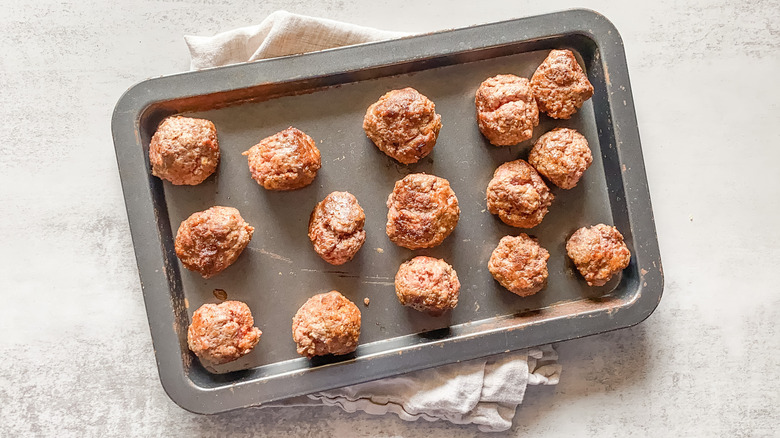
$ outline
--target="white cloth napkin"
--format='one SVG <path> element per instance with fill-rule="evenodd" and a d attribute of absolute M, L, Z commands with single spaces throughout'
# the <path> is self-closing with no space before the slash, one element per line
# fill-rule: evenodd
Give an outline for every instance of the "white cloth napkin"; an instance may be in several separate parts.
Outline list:
<path fill-rule="evenodd" d="M 191 53 L 191 70 L 200 69 L 321 50 L 350 45 L 403 37 L 406 33 L 380 30 L 326 19 L 310 17 L 276 10 L 258 25 L 244 27 L 221 33 L 211 37 L 189 36 L 184 37 Z"/>
<path fill-rule="evenodd" d="M 394 413 L 404 420 L 412 421 L 422 418 L 429 421 L 446 420 L 456 424 L 475 424 L 483 431 L 503 431 L 511 427 L 516 408 L 522 402 L 527 385 L 556 385 L 562 369 L 552 345 L 529 349 L 448 365 L 296 398 L 265 406 L 285 406 L 318 405 L 338 406 L 348 412 L 363 411 L 370 414 Z M 191 55 L 191 69 L 200 69 L 362 43 L 402 37 L 408 34 L 380 30 L 324 19 L 303 16 L 277 10 L 258 25 L 236 29 L 210 37 L 184 36 Z"/>
<path fill-rule="evenodd" d="M 527 385 L 554 385 L 558 383 L 561 370 L 557 354 L 551 345 L 543 346 L 404 374 L 379 380 L 281 401 L 262 407 L 327 405 L 340 407 L 348 412 L 362 411 L 369 414 L 380 415 L 392 413 L 407 421 L 414 421 L 421 418 L 429 421 L 444 420 L 457 424 L 476 424 L 481 431 L 488 432 L 504 431 L 510 428 L 517 406 L 522 403 Z"/>

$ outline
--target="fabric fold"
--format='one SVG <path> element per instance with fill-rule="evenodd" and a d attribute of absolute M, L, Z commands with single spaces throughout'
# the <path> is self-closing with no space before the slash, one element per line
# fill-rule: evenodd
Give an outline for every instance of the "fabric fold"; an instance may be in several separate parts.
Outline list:
<path fill-rule="evenodd" d="M 298 54 L 344 46 L 404 37 L 408 33 L 385 31 L 331 20 L 294 14 L 284 11 L 277 11 L 270 15 L 258 25 L 244 27 L 224 32 L 211 37 L 191 36 L 184 37 L 191 56 L 191 69 L 195 70 L 263 59 Z"/>

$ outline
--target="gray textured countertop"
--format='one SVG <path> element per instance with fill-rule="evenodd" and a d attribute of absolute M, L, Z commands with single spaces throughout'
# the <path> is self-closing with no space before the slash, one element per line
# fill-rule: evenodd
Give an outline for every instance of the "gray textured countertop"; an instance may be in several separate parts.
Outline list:
<path fill-rule="evenodd" d="M 558 387 L 530 387 L 511 432 L 495 436 L 773 436 L 780 421 L 780 290 L 776 276 L 780 254 L 780 151 L 776 129 L 780 119 L 780 3 L 775 1 L 607 2 L 552 2 L 431 0 L 419 2 L 271 1 L 226 0 L 83 2 L 67 1 L 2 2 L 0 18 L 0 287 L 2 291 L 0 357 L 0 436 L 421 436 L 454 438 L 476 435 L 476 428 L 346 413 L 336 408 L 296 408 L 240 411 L 204 417 L 182 410 L 167 398 L 158 380 L 110 134 L 110 116 L 115 102 L 128 87 L 144 78 L 187 70 L 189 61 L 182 34 L 208 34 L 258 22 L 278 8 L 394 30 L 422 32 L 585 6 L 605 14 L 620 30 L 625 43 L 666 277 L 665 295 L 654 315 L 634 328 L 558 344 L 564 371 Z"/>

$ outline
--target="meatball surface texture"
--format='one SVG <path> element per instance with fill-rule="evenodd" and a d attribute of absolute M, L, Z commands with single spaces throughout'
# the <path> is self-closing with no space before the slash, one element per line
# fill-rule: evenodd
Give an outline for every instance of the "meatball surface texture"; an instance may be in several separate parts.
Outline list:
<path fill-rule="evenodd" d="M 308 231 L 308 235 L 316 251 L 323 260 L 333 265 L 341 265 L 351 260 L 362 246 L 366 238 L 366 233 L 364 229 L 365 219 L 365 213 L 354 196 L 348 192 L 332 192 L 319 203 L 311 213 Z"/>
<path fill-rule="evenodd" d="M 438 316 L 455 307 L 458 302 L 460 283 L 456 272 L 453 267 L 441 259 L 425 256 L 419 256 L 401 264 L 395 278 L 395 287 L 397 296 L 401 304 L 429 314 L 433 316 Z"/>
<path fill-rule="evenodd" d="M 369 107 L 364 118 L 363 127 L 366 134 L 380 150 L 387 155 L 404 164 L 410 164 L 415 163 L 430 153 L 436 143 L 442 124 L 440 115 L 435 112 L 435 106 L 433 102 L 413 88 L 402 89 L 390 91 Z"/>
<path fill-rule="evenodd" d="M 222 364 L 233 361 L 249 353 L 257 344 L 262 333 L 254 324 L 254 320 L 249 308 L 245 303 L 238 301 L 226 301 L 219 304 L 204 304 L 194 312 L 191 324 L 188 329 L 188 346 L 200 359 L 213 364 Z"/>
<path fill-rule="evenodd" d="M 297 351 L 300 355 L 310 358 L 329 354 L 340 355 L 351 353 L 357 348 L 361 325 L 361 314 L 357 306 L 337 291 L 332 291 L 313 296 L 302 305 L 293 318 L 292 329 L 293 339 L 297 345 Z"/>
<path fill-rule="evenodd" d="M 194 213 L 180 224 L 175 240 L 175 251 L 185 268 L 199 273 L 205 278 L 211 278 L 233 264 L 248 244 L 252 237 L 254 228 L 244 221 L 237 209 L 230 207 L 215 206 L 203 211 Z"/>
<path fill-rule="evenodd" d="M 564 128 L 557 128 L 544 134 L 539 138 L 530 152 L 528 162 L 541 174 L 557 186 L 563 189 L 570 189 L 576 186 L 582 176 L 591 164 L 593 159 L 588 143 L 585 137 L 574 129 Z"/>
<path fill-rule="evenodd" d="M 242 154 L 248 157 L 248 163 L 252 178 L 267 190 L 285 191 L 299 189 L 308 185 L 313 181 L 321 167 L 321 154 L 312 138 L 294 127 L 290 127 L 263 140 Z"/>
<path fill-rule="evenodd" d="M 488 264 L 489 271 L 500 284 L 511 292 L 523 297 L 532 295 L 538 292 L 545 286 L 548 275 L 547 262 L 549 258 L 549 252 L 540 246 L 537 241 L 526 234 L 521 234 L 517 236 L 504 236 L 492 254 Z"/>
<path fill-rule="evenodd" d="M 429 248 L 439 245 L 450 234 L 457 224 L 460 213 L 457 199 L 447 180 L 436 176 L 424 174 L 412 174 L 396 182 L 394 188 L 387 201 L 388 213 L 386 228 L 386 232 L 391 241 L 400 246 L 411 249 Z"/>
<path fill-rule="evenodd" d="M 531 228 L 541 223 L 553 200 L 554 196 L 535 169 L 522 159 L 505 163 L 497 168 L 488 186 L 486 194 L 488 211 L 499 216 L 502 221 L 511 226 L 522 228 Z"/>
<path fill-rule="evenodd" d="M 568 50 L 552 50 L 547 57 L 534 73 L 531 79 L 531 85 L 540 111 L 544 112 L 551 117 L 557 119 L 568 119 L 582 107 L 583 103 L 592 97 L 594 89 L 572 52 Z"/>
<path fill-rule="evenodd" d="M 201 183 L 215 172 L 220 159 L 220 152 L 215 124 L 208 120 L 177 116 L 173 116 L 165 119 L 160 123 L 150 142 L 149 151 L 149 157 L 152 168 L 152 174 L 175 185 L 196 185 Z"/>
<path fill-rule="evenodd" d="M 629 264 L 631 255 L 625 243 L 622 235 L 615 227 L 603 224 L 598 224 L 593 226 L 580 228 L 569 238 L 566 244 L 566 250 L 569 257 L 574 263 L 581 274 L 585 279 L 589 286 L 603 286 L 616 274 L 626 268 Z"/>
<path fill-rule="evenodd" d="M 499 75 L 487 79 L 481 84 L 476 93 L 475 102 L 477 110 L 477 116 L 478 126 L 483 135 L 495 146 L 513 145 L 532 138 L 534 127 L 539 124 L 539 114 L 538 109 L 529 80 L 513 75 Z"/>

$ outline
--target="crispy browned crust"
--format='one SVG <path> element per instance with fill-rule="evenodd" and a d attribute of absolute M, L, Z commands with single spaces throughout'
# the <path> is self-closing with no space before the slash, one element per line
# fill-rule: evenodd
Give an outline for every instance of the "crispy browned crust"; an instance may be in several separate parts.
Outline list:
<path fill-rule="evenodd" d="M 431 152 L 435 144 L 442 125 L 440 115 L 435 112 L 435 106 L 433 102 L 413 88 L 405 88 L 388 92 L 368 108 L 364 118 L 363 127 L 367 135 L 381 151 L 400 162 L 406 164 L 416 163 Z"/>
<path fill-rule="evenodd" d="M 483 135 L 495 146 L 513 145 L 532 138 L 534 127 L 539 124 L 538 109 L 528 79 L 512 75 L 497 75 L 484 81 L 477 90 L 475 98 L 478 126 Z"/>
<path fill-rule="evenodd" d="M 216 206 L 204 211 L 194 213 L 180 224 L 175 240 L 175 251 L 185 268 L 198 272 L 205 278 L 209 278 L 217 274 L 233 264 L 252 238 L 254 228 L 245 222 L 236 208 Z"/>
<path fill-rule="evenodd" d="M 488 211 L 493 214 L 497 214 L 502 221 L 511 226 L 523 228 L 532 228 L 539 224 L 547 213 L 554 197 L 547 186 L 533 167 L 522 159 L 505 163 L 497 168 L 486 192 Z"/>
<path fill-rule="evenodd" d="M 175 185 L 198 185 L 215 172 L 220 158 L 220 152 L 215 125 L 211 121 L 207 120 L 177 116 L 165 118 L 159 125 L 150 142 L 149 157 L 152 168 L 152 174 Z"/>
<path fill-rule="evenodd" d="M 219 304 L 205 304 L 195 311 L 188 332 L 188 346 L 200 359 L 213 364 L 221 364 L 233 361 L 250 352 L 257 344 L 262 333 L 258 328 L 254 327 L 254 321 L 250 309 L 245 303 L 237 301 L 226 301 Z"/>
<path fill-rule="evenodd" d="M 582 105 L 586 101 L 592 97 L 594 89 L 571 51 L 567 50 L 552 50 L 547 57 L 534 73 L 531 79 L 531 85 L 540 111 L 544 112 L 554 119 L 569 119 Z"/>
<path fill-rule="evenodd" d="M 556 128 L 540 136 L 529 154 L 529 163 L 541 174 L 557 186 L 564 189 L 570 189 L 576 186 L 582 176 L 591 164 L 593 159 L 588 143 L 585 137 L 574 129 L 564 128 Z"/>
<path fill-rule="evenodd" d="M 328 354 L 341 355 L 351 353 L 357 348 L 361 325 L 361 314 L 357 306 L 337 291 L 314 295 L 302 305 L 293 318 L 292 329 L 293 339 L 297 345 L 297 352 L 301 355 L 309 358 Z"/>
<path fill-rule="evenodd" d="M 324 260 L 333 265 L 341 265 L 352 259 L 365 242 L 366 234 L 364 229 L 365 219 L 365 213 L 354 196 L 348 192 L 332 192 L 319 203 L 311 213 L 308 230 L 308 235 L 314 247 L 315 252 Z"/>
<path fill-rule="evenodd" d="M 540 246 L 536 240 L 523 233 L 518 236 L 504 236 L 492 254 L 488 264 L 489 270 L 493 276 L 503 287 L 520 296 L 530 296 L 544 288 L 548 276 L 547 263 L 549 252 Z"/>
<path fill-rule="evenodd" d="M 387 201 L 388 211 L 388 218 L 386 226 L 386 232 L 391 241 L 400 246 L 412 249 L 429 248 L 439 245 L 450 234 L 457 224 L 460 212 L 457 199 L 447 180 L 436 176 L 424 174 L 411 174 L 396 182 L 394 188 Z"/>
<path fill-rule="evenodd" d="M 629 264 L 631 255 L 623 240 L 623 236 L 615 227 L 603 224 L 598 224 L 593 226 L 580 228 L 568 239 L 566 246 L 567 253 L 585 279 L 589 286 L 601 286 L 607 283 L 612 276 L 626 268 Z"/>
<path fill-rule="evenodd" d="M 419 256 L 401 264 L 395 278 L 395 287 L 397 296 L 401 304 L 429 314 L 433 316 L 438 316 L 455 307 L 458 302 L 460 283 L 456 272 L 453 267 L 441 259 L 424 256 Z"/>
<path fill-rule="evenodd" d="M 307 186 L 313 181 L 321 167 L 321 154 L 312 138 L 294 127 L 290 127 L 278 133 L 262 140 L 243 154 L 248 157 L 248 164 L 253 179 L 266 189 L 281 191 L 298 189 Z"/>

